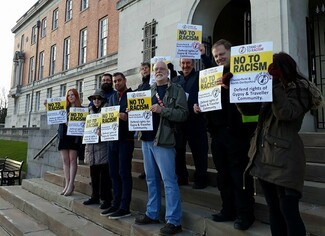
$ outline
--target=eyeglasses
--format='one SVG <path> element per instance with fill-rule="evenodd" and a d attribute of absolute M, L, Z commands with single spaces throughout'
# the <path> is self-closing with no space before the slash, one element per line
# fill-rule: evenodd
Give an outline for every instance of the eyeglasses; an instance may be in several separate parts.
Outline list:
<path fill-rule="evenodd" d="M 93 97 L 93 100 L 102 100 L 102 98 L 100 97 Z"/>

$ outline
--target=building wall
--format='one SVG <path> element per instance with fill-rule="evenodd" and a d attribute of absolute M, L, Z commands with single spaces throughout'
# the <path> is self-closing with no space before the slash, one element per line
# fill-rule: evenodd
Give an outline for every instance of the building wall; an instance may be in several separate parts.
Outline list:
<path fill-rule="evenodd" d="M 89 6 L 85 11 L 80 11 L 80 1 L 72 1 L 72 19 L 65 23 L 65 7 L 66 1 L 60 0 L 45 0 L 39 1 L 20 18 L 12 30 L 15 34 L 14 49 L 13 53 L 21 50 L 21 39 L 24 34 L 24 43 L 23 50 L 25 54 L 24 67 L 22 76 L 23 80 L 21 89 L 17 88 L 14 82 L 14 68 L 12 71 L 12 76 L 11 89 L 9 93 L 8 108 L 8 113 L 5 127 L 22 127 L 30 125 L 30 127 L 39 127 L 40 121 L 40 115 L 46 111 L 43 102 L 46 98 L 47 89 L 52 87 L 52 97 L 56 97 L 60 95 L 60 84 L 66 84 L 67 90 L 76 86 L 76 80 L 83 80 L 83 105 L 87 106 L 89 102 L 87 98 L 95 88 L 95 81 L 101 74 L 107 71 L 112 72 L 117 70 L 118 33 L 119 21 L 118 16 L 119 12 L 116 9 L 117 0 L 103 1 L 105 0 L 89 0 Z M 44 51 L 44 64 L 43 79 L 39 81 L 37 73 L 35 83 L 28 83 L 29 63 L 31 57 L 36 58 L 36 48 L 37 44 L 31 44 L 31 39 L 32 27 L 36 25 L 37 21 L 41 21 L 45 16 L 47 20 L 46 36 L 42 38 L 39 32 L 38 58 L 40 51 Z M 108 41 L 107 56 L 98 59 L 98 42 L 99 20 L 106 16 L 108 17 Z M 87 27 L 87 63 L 79 66 L 79 38 L 80 30 Z M 63 72 L 63 49 L 64 39 L 70 36 L 70 69 Z M 56 63 L 54 75 L 49 76 L 50 58 L 50 47 L 56 43 Z M 33 111 L 29 113 L 25 111 L 26 99 L 27 94 L 33 95 Z M 59 15 L 58 28 L 52 31 L 52 19 L 53 11 L 58 8 L 59 10 Z M 40 90 L 40 110 L 35 112 L 35 94 Z M 37 60 L 37 67 L 34 71 L 38 72 L 38 65 L 39 61 Z"/>

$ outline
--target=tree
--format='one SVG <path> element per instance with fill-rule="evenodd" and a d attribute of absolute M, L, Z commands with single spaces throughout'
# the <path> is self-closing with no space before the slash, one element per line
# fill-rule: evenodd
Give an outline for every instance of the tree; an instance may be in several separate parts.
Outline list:
<path fill-rule="evenodd" d="M 8 99 L 8 95 L 6 90 L 3 86 L 1 89 L 0 98 L 0 124 L 3 123 L 1 124 L 5 123 L 5 118 L 7 114 Z"/>

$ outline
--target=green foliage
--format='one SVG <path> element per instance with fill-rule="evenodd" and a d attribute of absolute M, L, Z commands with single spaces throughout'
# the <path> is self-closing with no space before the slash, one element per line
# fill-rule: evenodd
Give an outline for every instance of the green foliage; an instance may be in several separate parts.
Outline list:
<path fill-rule="evenodd" d="M 24 161 L 23 170 L 25 173 L 27 169 L 27 152 L 28 144 L 29 143 L 20 141 L 2 140 L 0 138 L 0 157 L 4 157 L 6 156 L 11 159 L 19 161 Z"/>

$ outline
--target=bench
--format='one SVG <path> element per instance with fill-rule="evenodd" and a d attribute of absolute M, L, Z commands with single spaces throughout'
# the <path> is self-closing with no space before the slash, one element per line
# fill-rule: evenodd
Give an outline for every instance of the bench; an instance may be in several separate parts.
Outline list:
<path fill-rule="evenodd" d="M 18 161 L 7 158 L 5 158 L 0 161 L 0 186 L 7 185 L 15 185 L 16 181 L 17 179 L 20 186 L 21 184 L 21 174 L 24 161 Z"/>

